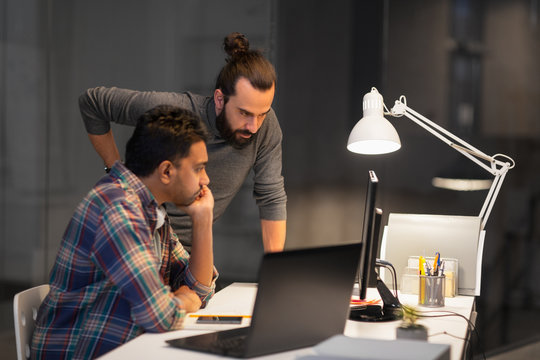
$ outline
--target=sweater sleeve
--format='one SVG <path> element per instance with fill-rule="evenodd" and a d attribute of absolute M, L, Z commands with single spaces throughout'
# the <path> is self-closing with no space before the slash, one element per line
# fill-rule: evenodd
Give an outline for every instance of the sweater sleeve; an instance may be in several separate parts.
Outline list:
<path fill-rule="evenodd" d="M 124 125 L 135 126 L 139 117 L 145 112 L 158 105 L 175 105 L 184 108 L 191 109 L 192 107 L 189 97 L 184 94 L 168 92 L 142 91 L 137 91 L 112 87 L 113 88 L 97 87 L 86 90 L 79 98 L 79 106 L 82 118 L 87 132 L 96 135 L 102 135 L 109 131 L 111 122 Z"/>
<path fill-rule="evenodd" d="M 258 136 L 260 136 L 254 167 L 254 197 L 259 208 L 260 218 L 266 220 L 286 220 L 286 206 L 287 198 L 284 187 L 284 180 L 282 174 L 282 132 L 275 114 L 273 110 L 268 114 Z"/>

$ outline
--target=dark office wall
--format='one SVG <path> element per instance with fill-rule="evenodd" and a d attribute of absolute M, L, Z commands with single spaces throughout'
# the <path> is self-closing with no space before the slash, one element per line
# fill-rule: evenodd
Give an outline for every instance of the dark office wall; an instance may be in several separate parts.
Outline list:
<path fill-rule="evenodd" d="M 363 194 L 367 170 L 373 168 L 381 170 L 384 159 L 356 157 L 346 150 L 347 135 L 362 114 L 361 105 L 362 97 L 371 87 L 380 85 L 383 50 L 383 2 L 362 2 L 341 0 L 336 2 L 317 2 L 317 7 L 310 1 L 280 1 L 278 8 L 277 48 L 278 92 L 275 100 L 284 134 L 284 153 L 283 166 L 289 200 L 288 205 L 289 216 L 287 244 L 290 248 L 359 240 L 361 222 L 353 220 L 361 218 Z"/>
<path fill-rule="evenodd" d="M 279 88 L 276 104 L 277 108 L 286 115 L 282 121 L 287 134 L 284 144 L 286 155 L 284 166 L 288 187 L 309 187 L 340 182 L 353 183 L 351 169 L 343 166 L 351 157 L 345 147 L 349 131 L 361 114 L 361 101 L 364 94 L 373 86 L 380 84 L 382 44 L 382 2 L 368 2 L 364 5 L 354 1 L 342 0 L 335 2 L 320 2 L 316 7 L 309 1 L 279 2 L 278 53 Z"/>

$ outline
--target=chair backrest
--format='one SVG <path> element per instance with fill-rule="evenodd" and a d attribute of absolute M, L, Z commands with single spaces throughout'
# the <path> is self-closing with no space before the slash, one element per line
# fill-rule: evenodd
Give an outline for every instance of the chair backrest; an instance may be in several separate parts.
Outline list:
<path fill-rule="evenodd" d="M 34 287 L 18 293 L 14 297 L 14 303 L 13 307 L 14 311 L 14 322 L 17 352 L 17 356 L 19 360 L 30 359 L 30 347 L 38 311 L 40 305 L 49 291 L 49 284 Z"/>

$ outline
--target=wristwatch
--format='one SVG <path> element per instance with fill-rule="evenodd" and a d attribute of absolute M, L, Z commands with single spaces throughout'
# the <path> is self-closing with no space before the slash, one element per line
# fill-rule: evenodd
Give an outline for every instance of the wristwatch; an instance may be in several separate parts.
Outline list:
<path fill-rule="evenodd" d="M 104 169 L 105 173 L 109 173 L 111 169 L 111 168 L 106 165 L 105 164 Z"/>

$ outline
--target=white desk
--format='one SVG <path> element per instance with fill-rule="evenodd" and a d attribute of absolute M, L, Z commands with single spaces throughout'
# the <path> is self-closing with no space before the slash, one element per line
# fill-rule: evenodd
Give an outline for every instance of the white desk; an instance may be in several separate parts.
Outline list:
<path fill-rule="evenodd" d="M 100 358 L 106 360 L 130 360 L 158 358 L 162 360 L 169 359 L 216 359 L 215 355 L 182 350 L 169 346 L 164 340 L 194 335 L 235 327 L 230 325 L 197 325 L 190 317 L 185 329 L 161 334 L 144 334 L 119 347 Z M 201 310 L 196 314 L 245 315 L 251 315 L 256 295 L 256 284 L 250 283 L 234 283 L 215 294 L 205 309 Z M 428 341 L 433 343 L 450 344 L 451 348 L 451 359 L 461 359 L 464 346 L 464 339 L 467 335 L 468 325 L 466 321 L 459 317 L 435 318 L 425 319 L 418 321 L 428 327 Z M 395 328 L 401 323 L 397 321 L 380 323 L 370 323 L 351 321 L 346 321 L 345 336 L 395 340 Z M 474 305 L 474 296 L 459 296 L 445 299 L 446 307 L 435 309 L 459 313 L 469 319 Z M 305 348 L 257 358 L 260 359 L 295 359 L 299 356 L 316 354 L 312 348 Z M 400 301 L 404 304 L 417 305 L 417 295 L 400 295 Z M 373 298 L 377 292 L 371 288 L 368 297 Z M 453 336 L 441 334 L 445 331 Z M 419 308 L 419 310 L 431 310 L 428 308 Z"/>

